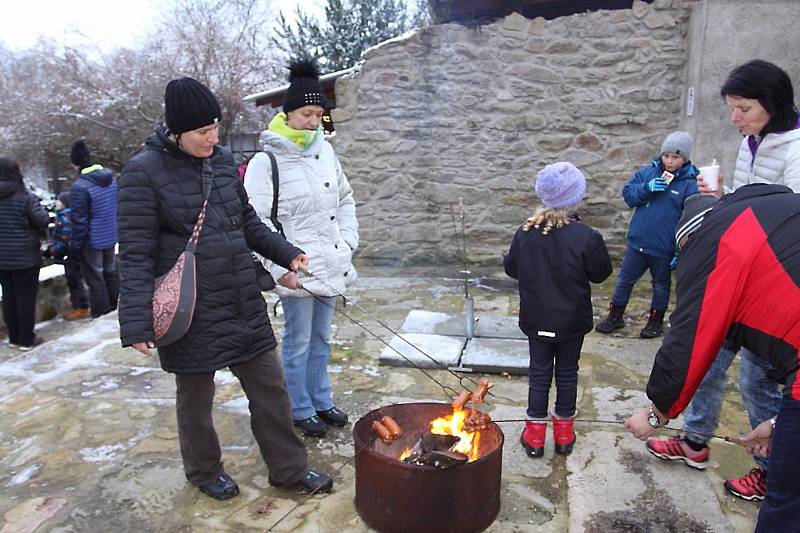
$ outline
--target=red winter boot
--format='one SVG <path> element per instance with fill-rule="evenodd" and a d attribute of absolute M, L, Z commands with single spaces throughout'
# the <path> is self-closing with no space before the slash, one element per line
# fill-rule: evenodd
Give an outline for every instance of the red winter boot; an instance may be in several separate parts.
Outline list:
<path fill-rule="evenodd" d="M 546 435 L 546 422 L 540 421 L 534 421 L 526 420 L 524 430 L 521 437 L 521 443 L 527 454 L 531 457 L 542 457 L 544 453 L 544 446 Z"/>
<path fill-rule="evenodd" d="M 562 455 L 567 455 L 571 453 L 574 444 L 576 440 L 576 435 L 573 429 L 573 425 L 574 417 L 570 418 L 562 418 L 553 414 L 551 418 L 553 425 L 553 435 L 555 442 L 555 452 Z"/>

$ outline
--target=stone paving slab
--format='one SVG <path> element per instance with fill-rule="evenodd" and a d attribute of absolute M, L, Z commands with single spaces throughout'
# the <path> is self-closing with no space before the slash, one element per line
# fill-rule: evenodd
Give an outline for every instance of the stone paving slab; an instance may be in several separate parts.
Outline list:
<path fill-rule="evenodd" d="M 517 317 L 486 315 L 479 315 L 475 332 L 475 337 L 487 338 L 516 339 L 528 341 L 526 335 L 519 329 Z"/>
<path fill-rule="evenodd" d="M 400 332 L 430 334 L 466 337 L 465 315 L 455 315 L 418 309 L 414 309 L 409 312 L 401 327 Z"/>
<path fill-rule="evenodd" d="M 466 346 L 459 366 L 477 372 L 495 374 L 507 373 L 512 374 L 527 374 L 529 365 L 529 350 L 527 341 L 509 339 L 481 338 L 476 337 L 469 341 Z"/>
<path fill-rule="evenodd" d="M 415 365 L 424 368 L 454 367 L 458 364 L 466 339 L 462 337 L 453 337 L 441 335 L 418 333 L 404 333 L 401 338 L 395 335 L 390 342 L 390 346 L 383 349 L 379 357 L 379 362 L 384 365 L 397 366 L 410 366 L 409 361 Z M 434 361 L 424 355 L 420 350 L 431 357 Z"/>

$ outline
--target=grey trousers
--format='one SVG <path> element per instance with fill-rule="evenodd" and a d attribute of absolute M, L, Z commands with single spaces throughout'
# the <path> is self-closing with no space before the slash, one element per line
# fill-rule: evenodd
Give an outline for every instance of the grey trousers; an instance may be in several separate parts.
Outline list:
<path fill-rule="evenodd" d="M 240 382 L 249 402 L 251 428 L 269 472 L 269 479 L 280 484 L 294 484 L 303 478 L 307 470 L 307 453 L 304 443 L 294 432 L 290 402 L 277 352 L 273 349 L 242 364 L 229 367 Z M 185 474 L 188 481 L 199 486 L 214 480 L 224 472 L 219 441 L 212 421 L 212 409 L 215 390 L 214 372 L 206 374 L 176 374 L 176 405 L 179 439 Z"/>

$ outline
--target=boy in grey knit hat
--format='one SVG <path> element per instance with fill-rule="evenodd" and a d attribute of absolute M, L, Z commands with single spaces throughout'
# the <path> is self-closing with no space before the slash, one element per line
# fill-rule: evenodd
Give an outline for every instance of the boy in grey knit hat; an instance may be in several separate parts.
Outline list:
<path fill-rule="evenodd" d="M 623 314 L 635 284 L 648 269 L 651 273 L 653 293 L 647 324 L 640 332 L 642 338 L 653 338 L 663 334 L 663 321 L 669 301 L 671 286 L 671 271 L 677 260 L 675 241 L 675 227 L 681 215 L 684 201 L 688 197 L 698 193 L 696 178 L 700 171 L 691 164 L 690 157 L 693 144 L 692 138 L 687 132 L 677 131 L 668 135 L 662 143 L 659 157 L 637 171 L 623 188 L 623 197 L 628 206 L 635 209 L 629 225 L 627 250 L 617 277 L 616 286 L 607 317 L 596 326 L 597 332 L 610 333 L 625 326 Z"/>

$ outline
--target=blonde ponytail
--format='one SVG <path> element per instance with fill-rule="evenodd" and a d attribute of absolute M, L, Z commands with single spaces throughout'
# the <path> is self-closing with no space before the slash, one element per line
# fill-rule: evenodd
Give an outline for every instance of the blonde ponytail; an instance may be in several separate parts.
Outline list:
<path fill-rule="evenodd" d="M 523 231 L 529 231 L 531 227 L 542 231 L 543 235 L 547 235 L 553 228 L 557 229 L 569 224 L 572 220 L 570 213 L 572 212 L 567 209 L 545 208 L 540 208 L 530 217 L 526 221 L 523 225 Z"/>

